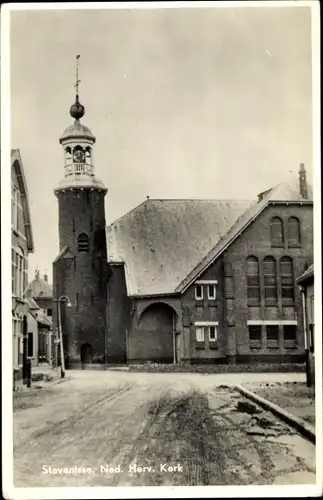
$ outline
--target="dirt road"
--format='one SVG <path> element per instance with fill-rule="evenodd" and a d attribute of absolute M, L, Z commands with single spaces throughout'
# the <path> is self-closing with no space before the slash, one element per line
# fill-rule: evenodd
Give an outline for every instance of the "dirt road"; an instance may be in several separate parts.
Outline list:
<path fill-rule="evenodd" d="M 219 385 L 217 377 L 192 374 L 149 374 L 113 372 L 83 372 L 69 380 L 42 390 L 35 394 L 25 393 L 15 397 L 14 428 L 14 483 L 16 487 L 43 486 L 214 485 L 270 484 L 294 484 L 315 483 L 315 447 L 269 415 L 257 409 L 239 408 L 240 395 L 228 386 Z"/>

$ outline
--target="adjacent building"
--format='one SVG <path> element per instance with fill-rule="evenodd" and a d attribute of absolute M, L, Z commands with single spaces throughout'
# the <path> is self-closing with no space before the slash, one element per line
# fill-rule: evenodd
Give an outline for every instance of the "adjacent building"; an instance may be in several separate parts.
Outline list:
<path fill-rule="evenodd" d="M 302 296 L 303 312 L 304 338 L 304 343 L 306 355 L 307 369 L 307 386 L 315 386 L 315 326 L 314 303 L 314 265 L 310 265 L 302 275 L 298 277 L 297 281 Z"/>
<path fill-rule="evenodd" d="M 313 203 L 311 186 L 307 184 L 305 168 L 302 163 L 297 174 L 259 194 L 256 200 L 147 200 L 106 228 L 104 206 L 107 189 L 95 176 L 93 157 L 95 138 L 90 129 L 79 122 L 86 111 L 77 98 L 69 113 L 75 119 L 59 139 L 64 151 L 64 178 L 54 191 L 58 199 L 60 252 L 53 265 L 54 295 L 59 302 L 65 355 L 71 367 L 80 362 L 131 362 L 218 363 L 300 361 L 305 359 L 302 298 L 295 280 L 313 260 Z M 57 325 L 57 313 L 53 311 L 54 321 Z M 72 304 L 67 310 L 65 300 Z"/>
<path fill-rule="evenodd" d="M 34 251 L 34 246 L 27 186 L 20 151 L 16 149 L 11 151 L 11 198 L 12 202 L 11 209 L 11 236 L 12 258 L 12 321 L 13 343 L 12 356 L 13 354 L 13 367 L 16 377 L 22 377 L 22 372 L 24 346 L 23 339 L 23 322 L 27 323 L 28 309 L 28 303 L 25 296 L 28 283 L 28 254 Z"/>
<path fill-rule="evenodd" d="M 43 309 L 39 307 L 35 300 L 32 297 L 27 299 L 29 308 L 28 313 L 28 332 L 27 353 L 27 357 L 31 360 L 32 366 L 37 366 L 42 363 L 46 362 L 51 364 L 54 353 L 52 347 L 53 342 L 52 335 L 52 324 L 51 320 Z"/>

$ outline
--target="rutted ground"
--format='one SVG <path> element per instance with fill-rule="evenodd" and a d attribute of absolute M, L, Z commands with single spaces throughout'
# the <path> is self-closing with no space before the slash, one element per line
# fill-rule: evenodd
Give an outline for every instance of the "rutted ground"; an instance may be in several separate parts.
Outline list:
<path fill-rule="evenodd" d="M 104 486 L 127 485 L 184 485 L 295 484 L 315 482 L 315 449 L 313 445 L 293 432 L 269 414 L 251 405 L 245 404 L 240 395 L 228 387 L 217 385 L 216 376 L 156 374 L 149 375 L 124 373 L 113 374 L 100 372 L 59 384 L 41 392 L 43 399 L 38 394 L 35 408 L 22 409 L 14 414 L 14 472 L 15 486 Z M 43 465 L 54 468 L 88 467 L 92 473 L 70 474 L 44 474 Z"/>

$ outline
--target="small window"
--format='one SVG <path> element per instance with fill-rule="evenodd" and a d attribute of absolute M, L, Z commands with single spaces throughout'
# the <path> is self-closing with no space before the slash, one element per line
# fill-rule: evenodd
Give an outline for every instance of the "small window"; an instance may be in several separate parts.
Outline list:
<path fill-rule="evenodd" d="M 279 326 L 277 325 L 267 325 L 266 329 L 267 339 L 267 346 L 269 347 L 278 348 L 279 344 Z"/>
<path fill-rule="evenodd" d="M 215 325 L 211 325 L 208 327 L 209 333 L 209 341 L 214 342 L 218 341 L 217 340 L 217 326 Z"/>
<path fill-rule="evenodd" d="M 211 300 L 215 300 L 216 298 L 216 288 L 215 284 L 209 284 L 208 287 L 208 299 Z"/>
<path fill-rule="evenodd" d="M 287 348 L 292 348 L 296 347 L 296 325 L 284 325 L 283 329 L 284 341 L 284 347 Z"/>
<path fill-rule="evenodd" d="M 88 252 L 89 250 L 89 239 L 87 235 L 88 234 L 83 233 L 79 235 L 77 243 L 78 252 Z"/>
<path fill-rule="evenodd" d="M 47 315 L 48 317 L 52 317 L 52 309 L 50 308 L 48 309 L 47 310 Z"/>
<path fill-rule="evenodd" d="M 249 344 L 252 346 L 257 346 L 261 345 L 262 341 L 262 330 L 261 325 L 249 325 Z"/>
<path fill-rule="evenodd" d="M 199 342 L 204 342 L 205 338 L 204 337 L 204 327 L 202 326 L 196 326 L 196 341 Z"/>
<path fill-rule="evenodd" d="M 195 285 L 195 296 L 196 300 L 202 300 L 203 298 L 203 286 L 199 284 Z"/>
<path fill-rule="evenodd" d="M 32 332 L 29 332 L 28 335 L 28 356 L 29 358 L 33 358 L 34 356 L 33 336 L 34 336 Z"/>
<path fill-rule="evenodd" d="M 284 237 L 283 224 L 282 220 L 278 217 L 273 217 L 271 220 L 270 224 L 271 234 L 271 245 L 274 247 L 280 247 L 284 246 Z"/>
<path fill-rule="evenodd" d="M 288 246 L 291 247 L 296 246 L 300 246 L 301 241 L 300 240 L 300 224 L 299 220 L 295 217 L 291 217 L 288 221 Z"/>

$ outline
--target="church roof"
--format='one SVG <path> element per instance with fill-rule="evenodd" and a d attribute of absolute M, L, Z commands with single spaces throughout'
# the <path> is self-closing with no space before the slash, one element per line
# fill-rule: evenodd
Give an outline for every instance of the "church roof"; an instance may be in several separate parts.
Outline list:
<path fill-rule="evenodd" d="M 29 284 L 28 288 L 28 292 L 31 298 L 32 297 L 53 297 L 53 287 L 46 281 L 38 275 L 36 275 L 35 279 Z"/>
<path fill-rule="evenodd" d="M 250 206 L 251 201 L 241 200 L 161 200 L 149 199 L 112 224 L 107 229 L 107 235 L 110 263 L 115 263 L 125 262 L 125 269 L 128 295 L 156 295 L 173 293 L 184 278 L 218 242 L 241 214 Z"/>
<path fill-rule="evenodd" d="M 270 203 L 312 203 L 312 187 L 308 185 L 308 199 L 303 199 L 299 193 L 299 184 L 291 176 L 288 180 L 262 192 L 257 201 L 235 200 L 161 200 L 149 199 L 116 221 L 107 228 L 107 241 L 109 252 L 109 264 L 117 264 L 124 263 L 128 295 L 133 296 L 164 295 L 183 292 L 250 224 Z"/>

